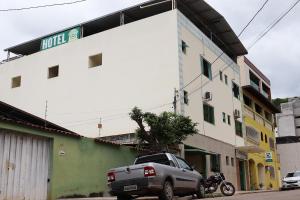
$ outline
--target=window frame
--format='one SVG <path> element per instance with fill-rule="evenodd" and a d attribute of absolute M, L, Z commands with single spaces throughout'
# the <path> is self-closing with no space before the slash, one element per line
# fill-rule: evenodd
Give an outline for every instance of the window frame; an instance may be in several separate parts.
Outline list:
<path fill-rule="evenodd" d="M 215 125 L 215 118 L 214 107 L 206 103 L 203 103 L 203 115 L 204 121 L 205 121 L 211 124 Z M 211 115 L 213 116 L 210 116 Z"/>
<path fill-rule="evenodd" d="M 47 75 L 48 79 L 52 79 L 58 77 L 59 77 L 59 65 L 54 65 L 56 66 L 48 67 L 48 77 Z"/>
<path fill-rule="evenodd" d="M 87 68 L 95 68 L 103 65 L 103 54 L 101 53 L 96 53 L 98 54 L 90 55 L 88 58 L 88 65 L 89 67 Z M 97 56 L 100 56 L 100 64 L 96 65 L 95 62 L 91 60 L 93 59 Z M 93 65 L 94 63 L 95 65 Z"/>
<path fill-rule="evenodd" d="M 201 70 L 202 74 L 210 80 L 212 80 L 212 64 L 207 60 L 203 57 L 201 55 Z M 206 70 L 205 69 L 206 65 L 208 67 L 207 69 L 207 73 L 208 73 L 206 76 L 205 72 Z"/>

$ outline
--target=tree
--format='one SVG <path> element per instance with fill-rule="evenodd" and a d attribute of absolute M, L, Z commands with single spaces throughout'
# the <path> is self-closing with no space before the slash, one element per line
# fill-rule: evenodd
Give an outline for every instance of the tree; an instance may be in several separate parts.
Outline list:
<path fill-rule="evenodd" d="M 175 145 L 181 144 L 188 136 L 198 133 L 198 130 L 196 129 L 197 123 L 193 123 L 191 119 L 187 117 L 170 112 L 164 112 L 159 115 L 152 113 L 148 112 L 144 113 L 138 108 L 135 106 L 130 114 L 131 119 L 135 121 L 138 125 L 136 132 L 139 143 L 139 146 L 148 148 L 152 151 L 157 152 L 164 150 L 168 150 L 168 147 Z"/>

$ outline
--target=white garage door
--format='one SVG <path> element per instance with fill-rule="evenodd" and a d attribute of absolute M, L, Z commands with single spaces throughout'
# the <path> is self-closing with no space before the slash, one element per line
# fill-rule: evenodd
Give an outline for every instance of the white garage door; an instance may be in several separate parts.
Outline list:
<path fill-rule="evenodd" d="M 49 163 L 49 140 L 33 137 L 0 132 L 0 200 L 46 200 L 47 196 L 47 186 Z"/>

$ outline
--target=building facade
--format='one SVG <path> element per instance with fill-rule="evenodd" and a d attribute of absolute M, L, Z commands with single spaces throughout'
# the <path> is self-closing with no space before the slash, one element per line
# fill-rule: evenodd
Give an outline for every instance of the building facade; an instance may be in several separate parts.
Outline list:
<path fill-rule="evenodd" d="M 275 113 L 280 112 L 271 102 L 270 80 L 264 75 L 245 57 L 239 57 L 239 64 L 241 67 L 241 77 L 243 93 L 243 116 L 245 124 L 246 134 L 246 145 L 240 148 L 240 150 L 248 154 L 248 164 L 250 189 L 278 189 L 281 180 L 280 171 L 280 162 L 276 147 L 275 132 Z"/>
<path fill-rule="evenodd" d="M 158 113 L 165 111 L 173 111 L 189 117 L 198 124 L 199 134 L 189 137 L 182 146 L 182 154 L 207 176 L 214 172 L 224 171 L 227 179 L 242 189 L 246 189 L 246 171 L 245 156 L 241 153 L 237 153 L 236 148 L 245 145 L 242 123 L 241 82 L 240 68 L 237 64 L 237 57 L 246 54 L 246 50 L 223 16 L 202 0 L 189 2 L 178 0 L 160 2 L 155 0 L 114 13 L 7 49 L 6 51 L 24 56 L 14 59 L 10 58 L 0 66 L 0 90 L 6 95 L 1 95 L 0 99 L 13 105 L 38 115 L 76 132 L 92 137 L 130 133 L 134 132 L 136 125 L 127 115 L 135 105 L 143 110 Z"/>
<path fill-rule="evenodd" d="M 281 156 L 281 173 L 284 177 L 287 173 L 297 171 L 300 169 L 300 140 L 300 97 L 295 97 L 293 98 L 289 98 L 287 103 L 283 103 L 280 105 L 281 109 L 281 113 L 276 115 L 277 120 L 278 132 L 278 137 L 276 138 L 277 142 L 278 151 Z"/>
<path fill-rule="evenodd" d="M 278 134 L 279 137 L 292 136 L 300 136 L 300 100 L 299 96 L 294 98 L 289 98 L 287 103 L 282 103 L 281 106 L 281 112 L 276 115 L 277 118 Z"/>

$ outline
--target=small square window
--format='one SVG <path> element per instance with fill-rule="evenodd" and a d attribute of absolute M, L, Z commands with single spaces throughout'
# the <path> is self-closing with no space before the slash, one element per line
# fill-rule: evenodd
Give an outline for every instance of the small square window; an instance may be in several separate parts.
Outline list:
<path fill-rule="evenodd" d="M 101 66 L 102 64 L 102 53 L 98 54 L 97 54 L 89 57 L 89 68 L 98 67 L 96 66 Z"/>
<path fill-rule="evenodd" d="M 231 166 L 234 166 L 234 158 L 231 157 Z"/>
<path fill-rule="evenodd" d="M 59 65 L 48 68 L 48 79 L 56 77 L 58 77 L 59 73 L 59 66 L 57 66 Z"/>
<path fill-rule="evenodd" d="M 225 75 L 224 74 L 225 84 L 228 85 L 228 77 L 229 76 Z"/>
<path fill-rule="evenodd" d="M 223 122 L 226 123 L 226 114 L 223 112 L 222 114 Z"/>
<path fill-rule="evenodd" d="M 11 88 L 16 88 L 21 86 L 21 76 L 16 76 L 18 77 L 13 77 L 11 80 Z"/>
<path fill-rule="evenodd" d="M 228 125 L 231 125 L 231 118 L 229 114 L 227 117 Z"/>
<path fill-rule="evenodd" d="M 188 105 L 189 101 L 188 96 L 188 92 L 186 91 L 184 91 L 184 103 Z"/>

